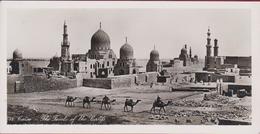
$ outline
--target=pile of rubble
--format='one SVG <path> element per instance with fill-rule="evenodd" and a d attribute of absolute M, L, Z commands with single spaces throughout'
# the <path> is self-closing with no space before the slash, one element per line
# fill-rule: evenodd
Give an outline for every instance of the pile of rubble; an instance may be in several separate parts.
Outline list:
<path fill-rule="evenodd" d="M 183 100 L 181 101 L 176 102 L 175 101 L 174 106 L 183 107 L 200 107 L 215 108 L 219 108 L 223 106 L 219 104 L 211 104 L 204 101 L 199 101 L 187 100 Z"/>

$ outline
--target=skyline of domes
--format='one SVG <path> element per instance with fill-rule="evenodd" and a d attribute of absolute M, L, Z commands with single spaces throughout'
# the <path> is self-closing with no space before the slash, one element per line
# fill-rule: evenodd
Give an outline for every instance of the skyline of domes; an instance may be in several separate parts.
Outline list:
<path fill-rule="evenodd" d="M 110 38 L 108 34 L 104 31 L 101 28 L 101 22 L 100 24 L 100 28 L 92 35 L 91 40 L 91 49 L 94 50 L 109 50 L 110 48 Z"/>
<path fill-rule="evenodd" d="M 133 48 L 129 43 L 128 45 L 127 39 L 126 37 L 126 42 L 122 47 L 121 45 L 120 52 L 120 59 L 133 59 L 133 55 L 134 51 L 133 53 Z"/>

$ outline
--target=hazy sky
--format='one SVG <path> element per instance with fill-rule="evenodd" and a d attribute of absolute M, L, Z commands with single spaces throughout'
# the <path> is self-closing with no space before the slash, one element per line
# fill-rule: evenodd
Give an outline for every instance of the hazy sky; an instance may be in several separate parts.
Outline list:
<path fill-rule="evenodd" d="M 128 36 L 128 42 L 134 49 L 134 54 L 135 58 L 149 58 L 149 54 L 155 45 L 160 54 L 160 58 L 173 58 L 178 56 L 182 47 L 186 44 L 192 47 L 193 56 L 196 53 L 200 58 L 204 58 L 206 51 L 206 32 L 209 25 L 211 30 L 212 44 L 214 38 L 218 38 L 219 42 L 219 55 L 237 55 L 246 56 L 251 55 L 251 23 L 250 10 L 238 9 L 149 9 L 9 9 L 7 13 L 7 53 L 8 58 L 12 57 L 12 52 L 17 48 L 23 53 L 23 57 L 36 57 L 34 58 L 44 57 L 49 58 L 56 54 L 60 55 L 60 45 L 62 40 L 63 24 L 65 19 L 68 25 L 69 40 L 71 43 L 70 50 L 71 54 L 78 53 L 86 53 L 90 47 L 90 40 L 92 35 L 98 30 L 100 20 L 102 23 L 102 28 L 110 37 L 111 47 L 119 58 L 119 49 L 125 42 L 125 37 Z"/>

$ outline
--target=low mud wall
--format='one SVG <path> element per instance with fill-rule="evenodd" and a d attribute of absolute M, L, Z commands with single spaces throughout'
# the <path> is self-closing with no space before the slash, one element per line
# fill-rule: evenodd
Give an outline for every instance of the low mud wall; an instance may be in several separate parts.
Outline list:
<path fill-rule="evenodd" d="M 139 74 L 129 75 L 125 75 L 115 76 L 107 78 L 94 78 L 84 79 L 83 82 L 83 86 L 90 87 L 101 88 L 110 89 L 117 88 L 121 88 L 130 87 L 138 85 L 143 85 L 153 83 L 157 83 L 157 77 L 158 73 L 154 72 L 150 72 L 148 73 Z"/>
<path fill-rule="evenodd" d="M 76 79 L 62 78 L 51 78 L 47 79 L 46 76 L 24 76 L 24 90 L 26 93 L 31 92 L 38 92 L 52 90 L 60 90 L 64 89 L 73 88 L 77 87 L 77 81 Z"/>
<path fill-rule="evenodd" d="M 8 94 L 13 93 L 24 92 L 23 83 L 23 77 L 19 75 L 14 74 L 12 75 L 7 75 L 7 92 Z"/>
<path fill-rule="evenodd" d="M 100 88 L 110 89 L 112 88 L 111 83 L 111 79 L 109 78 L 90 78 L 88 79 L 84 79 L 83 82 L 83 86 L 89 87 Z"/>

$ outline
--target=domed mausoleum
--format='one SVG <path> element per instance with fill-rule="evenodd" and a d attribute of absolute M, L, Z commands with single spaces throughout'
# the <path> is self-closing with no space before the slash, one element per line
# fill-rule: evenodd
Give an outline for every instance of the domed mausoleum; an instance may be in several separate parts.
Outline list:
<path fill-rule="evenodd" d="M 115 75 L 114 74 L 114 66 L 116 65 L 117 59 L 116 55 L 115 54 L 111 48 L 110 43 L 111 43 L 109 35 L 103 30 L 100 22 L 100 26 L 99 29 L 95 32 L 91 38 L 91 47 L 87 53 L 86 56 L 87 63 L 87 67 L 79 67 L 79 64 L 76 64 L 76 68 L 80 68 L 78 70 L 81 68 L 87 68 L 91 78 L 99 77 L 102 78 Z M 87 70 L 83 71 L 84 72 Z"/>
<path fill-rule="evenodd" d="M 113 51 L 110 47 L 110 38 L 108 34 L 103 30 L 100 22 L 100 26 L 99 29 L 95 32 L 91 38 L 91 48 L 88 52 L 87 55 L 88 58 L 93 59 L 99 60 L 99 59 L 116 58 L 116 56 Z"/>
<path fill-rule="evenodd" d="M 91 39 L 91 50 L 97 50 L 95 51 L 102 50 L 109 50 L 110 48 L 110 38 L 106 32 L 105 32 L 100 28 L 99 30 L 95 32 Z"/>
<path fill-rule="evenodd" d="M 126 42 L 120 49 L 120 59 L 133 59 L 133 49 L 131 45 L 130 45 Z"/>
<path fill-rule="evenodd" d="M 126 41 L 124 45 L 122 47 L 121 45 L 120 52 L 120 60 L 119 58 L 115 67 L 115 75 L 120 75 L 133 74 L 137 74 L 139 71 L 139 69 L 137 68 L 135 59 L 133 55 L 134 55 L 134 52 L 132 46 L 127 42 L 127 38 L 126 37 Z"/>
<path fill-rule="evenodd" d="M 183 66 L 185 66 L 189 65 L 190 61 L 190 58 L 187 52 L 187 45 L 185 44 L 184 48 L 181 49 L 181 54 L 180 52 L 179 58 L 182 62 L 183 60 Z"/>
<path fill-rule="evenodd" d="M 159 53 L 155 48 L 154 46 L 154 48 L 150 53 L 150 58 L 146 66 L 146 72 L 161 72 L 162 68 L 162 65 L 159 58 Z"/>
<path fill-rule="evenodd" d="M 22 59 L 22 53 L 17 49 L 15 49 L 13 53 L 13 58 L 14 60 L 21 59 Z"/>

